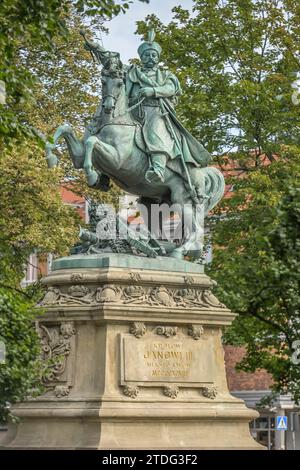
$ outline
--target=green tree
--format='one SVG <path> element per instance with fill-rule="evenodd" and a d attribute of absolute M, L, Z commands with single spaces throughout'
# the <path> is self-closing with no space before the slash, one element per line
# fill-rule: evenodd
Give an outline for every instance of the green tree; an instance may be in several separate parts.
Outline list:
<path fill-rule="evenodd" d="M 0 421 L 8 416 L 9 409 L 6 404 L 22 399 L 27 392 L 38 385 L 40 366 L 37 358 L 38 346 L 38 338 L 31 323 L 36 314 L 33 307 L 41 292 L 39 288 L 34 289 L 20 289 L 20 282 L 23 278 L 28 256 L 38 247 L 40 255 L 47 252 L 67 254 L 70 246 L 77 238 L 79 219 L 74 209 L 63 204 L 59 191 L 63 171 L 49 172 L 45 165 L 43 152 L 33 139 L 27 139 L 22 145 L 18 144 L 18 151 L 7 149 L 0 161 L 0 185 L 1 189 L 0 212 L 0 337 L 6 346 L 7 354 L 5 363 L 0 365 Z"/>
<path fill-rule="evenodd" d="M 11 404 L 26 397 L 30 391 L 35 389 L 35 393 L 42 389 L 39 388 L 40 371 L 43 370 L 39 360 L 39 345 L 35 331 L 32 324 L 36 314 L 33 307 L 33 295 L 28 296 L 22 292 L 11 291 L 0 287 L 0 338 L 5 346 L 6 353 L 4 362 L 0 364 L 0 423 L 5 422 L 9 418 Z"/>
<path fill-rule="evenodd" d="M 300 247 L 299 240 L 300 218 L 299 163 L 300 149 L 287 147 L 281 151 L 281 158 L 266 166 L 255 170 L 246 178 L 239 179 L 233 178 L 235 191 L 233 197 L 221 204 L 212 227 L 213 239 L 213 262 L 209 270 L 210 274 L 218 283 L 217 291 L 221 300 L 235 312 L 239 314 L 225 334 L 225 341 L 231 344 L 246 345 L 246 355 L 238 368 L 250 372 L 263 368 L 270 372 L 274 380 L 273 392 L 291 393 L 295 400 L 300 399 L 300 380 L 299 365 L 294 364 L 291 360 L 295 347 L 295 341 L 300 339 L 299 319 L 300 303 Z"/>

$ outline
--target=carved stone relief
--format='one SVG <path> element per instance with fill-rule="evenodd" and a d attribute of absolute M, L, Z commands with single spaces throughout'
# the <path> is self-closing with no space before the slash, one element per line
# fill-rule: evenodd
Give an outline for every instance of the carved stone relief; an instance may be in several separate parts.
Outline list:
<path fill-rule="evenodd" d="M 83 274 L 81 273 L 74 273 L 70 276 L 72 277 L 70 278 L 72 282 L 80 282 L 83 278 Z"/>
<path fill-rule="evenodd" d="M 135 272 L 130 272 L 130 277 L 132 281 L 137 282 L 141 282 L 142 279 L 140 274 Z"/>
<path fill-rule="evenodd" d="M 202 387 L 202 395 L 207 398 L 211 399 L 215 399 L 216 398 L 218 393 L 217 388 L 216 386 L 212 385 L 213 386 L 206 387 Z"/>
<path fill-rule="evenodd" d="M 146 327 L 144 323 L 142 322 L 134 322 L 130 327 L 129 332 L 135 336 L 137 338 L 141 338 L 146 332 Z"/>
<path fill-rule="evenodd" d="M 139 392 L 139 387 L 135 386 L 125 385 L 123 388 L 123 392 L 125 396 L 129 397 L 134 399 L 135 398 L 138 396 Z"/>
<path fill-rule="evenodd" d="M 173 399 L 177 398 L 179 391 L 179 387 L 176 385 L 168 385 L 163 388 L 163 391 L 164 395 L 168 397 Z"/>
<path fill-rule="evenodd" d="M 74 364 L 75 335 L 76 331 L 73 322 L 62 322 L 57 325 L 48 325 L 46 326 L 37 322 L 36 329 L 41 341 L 42 359 L 47 363 L 46 370 L 41 379 L 43 385 L 48 389 L 54 391 L 54 395 L 58 398 L 64 397 L 69 395 L 70 389 L 72 387 L 72 383 Z"/>
<path fill-rule="evenodd" d="M 188 335 L 190 335 L 193 339 L 198 340 L 199 340 L 204 333 L 204 329 L 202 325 L 190 325 L 188 329 Z"/>
<path fill-rule="evenodd" d="M 176 336 L 178 328 L 179 327 L 163 326 L 157 326 L 156 329 L 156 333 L 159 335 L 165 336 L 165 337 L 169 338 L 173 336 Z"/>

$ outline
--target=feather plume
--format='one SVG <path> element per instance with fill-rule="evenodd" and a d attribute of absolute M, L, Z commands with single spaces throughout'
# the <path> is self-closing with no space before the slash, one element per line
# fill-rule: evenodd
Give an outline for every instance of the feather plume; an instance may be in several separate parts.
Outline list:
<path fill-rule="evenodd" d="M 152 29 L 148 31 L 148 36 L 147 41 L 149 42 L 153 42 L 155 38 L 155 31 L 156 30 Z"/>

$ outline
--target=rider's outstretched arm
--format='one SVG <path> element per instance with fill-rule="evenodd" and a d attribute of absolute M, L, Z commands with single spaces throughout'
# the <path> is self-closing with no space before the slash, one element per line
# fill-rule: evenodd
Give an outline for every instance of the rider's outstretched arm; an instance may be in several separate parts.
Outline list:
<path fill-rule="evenodd" d="M 82 30 L 80 33 L 83 37 L 85 41 L 84 48 L 89 51 L 90 51 L 92 55 L 96 58 L 98 62 L 102 64 L 104 60 L 110 53 L 110 52 L 106 50 L 103 46 L 96 42 L 88 40 L 84 32 Z"/>

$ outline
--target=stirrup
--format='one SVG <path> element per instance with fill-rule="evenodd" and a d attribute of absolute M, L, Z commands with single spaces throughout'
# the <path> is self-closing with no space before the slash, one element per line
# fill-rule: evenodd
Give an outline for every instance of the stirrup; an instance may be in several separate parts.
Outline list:
<path fill-rule="evenodd" d="M 159 170 L 153 167 L 152 167 L 148 169 L 145 175 L 145 179 L 150 183 L 157 182 L 161 182 L 163 183 L 165 181 L 164 174 Z"/>

